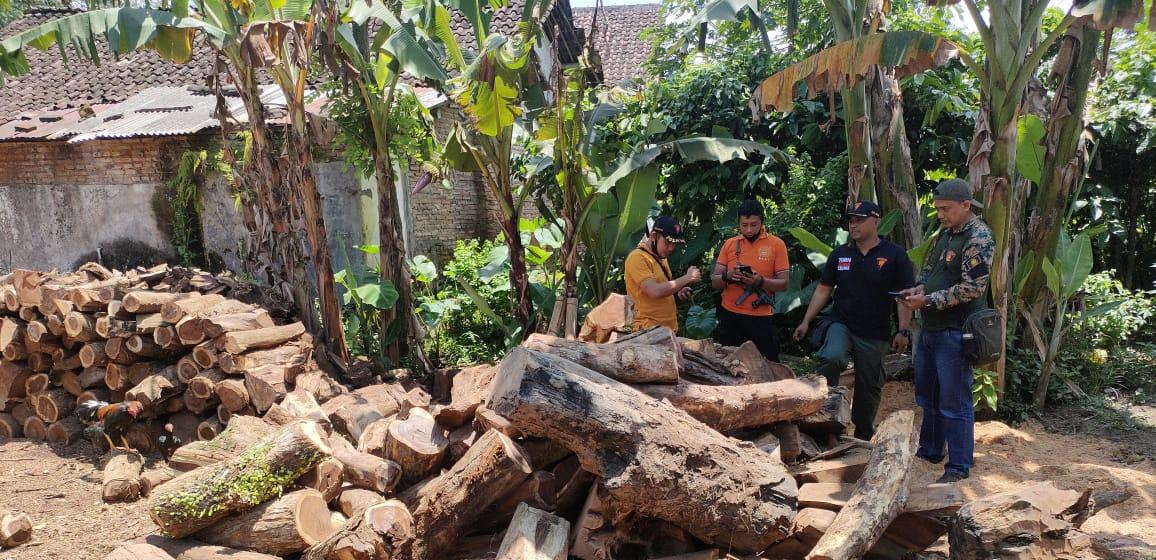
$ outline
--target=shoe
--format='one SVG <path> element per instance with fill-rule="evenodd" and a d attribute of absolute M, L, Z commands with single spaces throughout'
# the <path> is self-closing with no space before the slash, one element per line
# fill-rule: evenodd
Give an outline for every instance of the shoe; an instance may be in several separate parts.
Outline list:
<path fill-rule="evenodd" d="M 961 480 L 968 478 L 968 475 L 952 471 L 946 471 L 934 484 L 946 484 L 955 483 Z"/>
<path fill-rule="evenodd" d="M 931 464 L 938 464 L 944 460 L 944 456 L 932 457 L 927 456 L 917 453 L 916 457 L 927 462 Z"/>

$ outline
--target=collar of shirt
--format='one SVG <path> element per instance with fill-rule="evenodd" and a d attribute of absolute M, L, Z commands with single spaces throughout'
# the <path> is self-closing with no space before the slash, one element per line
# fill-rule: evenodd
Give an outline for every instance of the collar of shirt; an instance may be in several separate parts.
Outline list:
<path fill-rule="evenodd" d="M 971 218 L 966 222 L 957 228 L 950 229 L 954 233 L 960 233 L 967 230 L 971 229 L 974 225 L 974 224 L 980 220 L 980 216 L 977 214 L 973 214 Z"/>

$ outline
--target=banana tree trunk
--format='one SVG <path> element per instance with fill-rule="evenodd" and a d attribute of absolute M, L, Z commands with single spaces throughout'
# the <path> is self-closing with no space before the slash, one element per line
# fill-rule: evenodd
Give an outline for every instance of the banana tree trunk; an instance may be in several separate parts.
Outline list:
<path fill-rule="evenodd" d="M 998 96 L 983 110 L 988 111 L 989 119 L 994 136 L 990 156 L 990 171 L 984 179 L 984 217 L 993 234 L 995 249 L 993 264 L 990 276 L 990 285 L 994 306 L 1000 314 L 1002 326 L 1006 329 L 1008 308 L 1010 266 L 1009 261 L 1009 243 L 1011 228 L 1011 183 L 1016 180 L 1015 171 L 1018 105 L 1009 113 L 991 110 L 991 106 L 1000 107 Z M 997 374 L 997 385 L 1001 400 L 1005 384 L 1006 349 L 1002 349 L 1000 358 L 995 365 Z"/>
<path fill-rule="evenodd" d="M 521 337 L 523 339 L 533 332 L 532 318 L 533 312 L 533 303 L 529 287 L 528 271 L 525 258 L 525 250 L 519 230 L 520 212 L 516 212 L 512 215 L 502 216 L 501 225 L 509 253 L 511 294 L 513 299 L 515 319 L 522 328 Z M 502 194 L 508 204 L 513 208 L 515 204 L 511 191 L 507 189 Z"/>
<path fill-rule="evenodd" d="M 1068 58 L 1066 68 L 1053 68 L 1053 74 L 1060 73 L 1061 88 L 1057 93 L 1051 116 L 1047 124 L 1045 165 L 1041 175 L 1041 183 L 1027 228 L 1026 246 L 1038 255 L 1054 256 L 1070 197 L 1085 168 L 1085 160 L 1083 147 L 1084 113 L 1088 91 L 1094 72 L 1094 66 L 1102 33 L 1090 26 L 1074 25 L 1062 41 L 1071 43 L 1060 48 L 1073 48 L 1078 53 Z M 1038 289 L 1042 279 L 1038 273 L 1027 282 L 1031 290 Z"/>
<path fill-rule="evenodd" d="M 922 243 L 922 218 L 919 209 L 917 188 L 911 159 L 910 148 L 904 125 L 904 114 L 899 84 L 892 72 L 877 68 L 874 79 L 869 83 L 871 98 L 871 132 L 874 155 L 875 178 L 884 210 L 899 209 L 901 213 L 901 220 L 893 234 L 894 240 L 909 249 Z"/>
<path fill-rule="evenodd" d="M 848 193 L 847 208 L 860 200 L 876 201 L 875 177 L 872 153 L 872 145 L 869 122 L 869 109 L 865 82 L 861 82 L 853 87 L 842 89 L 842 95 L 849 161 L 848 172 Z"/>
<path fill-rule="evenodd" d="M 413 308 L 412 294 L 409 276 L 405 263 L 406 250 L 400 233 L 402 225 L 392 163 L 388 148 L 388 143 L 384 143 L 384 148 L 379 146 L 372 150 L 374 156 L 376 180 L 378 193 L 379 249 L 379 265 L 381 278 L 392 282 L 399 296 L 395 306 L 382 312 L 381 318 L 382 326 L 381 341 L 386 341 L 386 332 L 396 322 L 394 329 L 398 329 L 396 338 L 382 348 L 384 354 L 395 364 L 399 363 L 401 358 L 401 341 L 407 340 L 410 332 L 404 314 Z"/>

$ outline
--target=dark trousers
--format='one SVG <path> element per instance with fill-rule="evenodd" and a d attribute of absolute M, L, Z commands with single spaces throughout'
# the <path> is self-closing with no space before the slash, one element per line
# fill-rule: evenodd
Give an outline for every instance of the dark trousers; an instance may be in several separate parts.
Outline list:
<path fill-rule="evenodd" d="M 771 316 L 752 316 L 732 312 L 720 306 L 716 312 L 717 325 L 714 335 L 715 341 L 725 346 L 739 346 L 748 341 L 752 341 L 763 356 L 774 362 L 779 362 L 779 345 Z"/>
<path fill-rule="evenodd" d="M 817 371 L 826 377 L 830 387 L 838 386 L 840 374 L 853 359 L 855 374 L 855 382 L 852 406 L 852 419 L 855 426 L 855 437 L 869 441 L 874 434 L 874 419 L 880 403 L 885 377 L 882 358 L 888 349 L 888 341 L 857 336 L 845 325 L 836 321 L 831 324 L 826 333 L 823 345 L 818 352 L 820 363 Z"/>
<path fill-rule="evenodd" d="M 974 439 L 974 411 L 971 391 L 973 372 L 962 352 L 962 331 L 953 329 L 921 332 L 914 361 L 916 402 L 924 410 L 919 440 L 918 456 L 937 462 L 947 455 L 948 459 L 945 470 L 967 476 L 973 463 Z"/>

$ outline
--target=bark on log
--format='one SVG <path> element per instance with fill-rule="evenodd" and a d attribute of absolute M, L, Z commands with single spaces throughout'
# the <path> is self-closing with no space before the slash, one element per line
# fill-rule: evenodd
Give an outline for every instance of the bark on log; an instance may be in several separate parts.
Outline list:
<path fill-rule="evenodd" d="M 146 497 L 150 495 L 154 489 L 180 475 L 182 472 L 167 466 L 162 466 L 142 473 L 140 477 L 140 493 L 142 497 Z"/>
<path fill-rule="evenodd" d="M 611 343 L 617 344 L 653 345 L 652 344 L 664 345 L 669 341 L 672 343 L 679 344 L 678 339 L 673 331 L 669 327 L 659 326 L 613 337 Z"/>
<path fill-rule="evenodd" d="M 168 464 L 179 470 L 191 470 L 198 467 L 212 465 L 235 457 L 257 442 L 273 433 L 277 428 L 256 417 L 248 416 L 240 416 L 230 422 L 228 427 L 211 442 L 192 442 L 177 449 Z"/>
<path fill-rule="evenodd" d="M 250 399 L 243 380 L 235 378 L 228 378 L 218 382 L 213 386 L 217 396 L 220 400 L 222 405 L 232 412 L 236 412 L 245 409 L 250 403 Z"/>
<path fill-rule="evenodd" d="M 396 421 L 398 421 L 396 415 L 391 417 L 375 421 L 368 426 L 362 433 L 360 438 L 357 443 L 357 449 L 362 452 L 378 456 L 385 456 L 386 450 L 386 439 L 390 425 Z"/>
<path fill-rule="evenodd" d="M 80 369 L 82 365 L 79 355 L 75 352 L 61 348 L 54 351 L 52 355 L 53 366 L 52 367 L 53 371 L 64 371 Z"/>
<path fill-rule="evenodd" d="M 151 518 L 165 534 L 175 538 L 187 536 L 212 525 L 232 513 L 248 510 L 279 494 L 283 488 L 329 455 L 330 451 L 318 424 L 314 422 L 302 422 L 290 425 L 263 439 L 236 457 L 220 463 L 191 471 L 169 482 L 149 498 L 149 510 Z M 263 472 L 268 474 L 254 477 Z"/>
<path fill-rule="evenodd" d="M 641 397 L 636 390 L 578 365 L 547 354 L 517 348 L 505 357 L 488 404 L 527 434 L 555 439 L 577 454 L 584 469 L 604 478 L 611 495 L 626 508 L 682 526 L 701 539 L 738 550 L 759 551 L 788 535 L 798 487 L 784 467 L 747 442 L 738 442 L 717 433 L 666 402 Z"/>
<path fill-rule="evenodd" d="M 14 548 L 30 541 L 32 536 L 33 526 L 31 519 L 27 514 L 15 511 L 0 510 L 0 548 L 7 549 Z"/>
<path fill-rule="evenodd" d="M 264 413 L 272 406 L 284 398 L 288 391 L 283 368 L 275 365 L 270 365 L 245 372 L 244 383 L 251 403 L 258 413 Z"/>
<path fill-rule="evenodd" d="M 437 412 L 436 419 L 439 424 L 449 429 L 461 427 L 471 421 L 476 410 L 489 393 L 490 384 L 497 372 L 497 367 L 490 365 L 480 365 L 462 369 L 453 377 L 451 389 L 451 403 Z"/>
<path fill-rule="evenodd" d="M 67 314 L 64 322 L 66 335 L 76 340 L 87 342 L 102 340 L 103 338 L 96 330 L 96 318 L 90 313 L 85 313 L 74 311 Z"/>
<path fill-rule="evenodd" d="M 160 310 L 163 320 L 167 322 L 175 324 L 189 314 L 195 314 L 212 308 L 227 300 L 224 296 L 217 294 L 196 296 L 163 304 Z"/>
<path fill-rule="evenodd" d="M 301 560 L 373 560 L 408 559 L 404 554 L 400 554 L 395 543 L 405 543 L 414 537 L 414 521 L 405 505 L 395 500 L 390 500 L 383 503 L 371 506 L 351 517 L 343 527 L 331 536 L 311 547 L 302 555 Z"/>
<path fill-rule="evenodd" d="M 709 386 L 681 382 L 677 385 L 648 385 L 636 387 L 641 391 L 659 400 L 665 399 L 678 408 L 718 431 L 726 433 L 741 429 L 771 425 L 777 422 L 801 418 L 821 410 L 827 399 L 826 380 L 818 375 L 804 378 L 736 386 Z"/>
<path fill-rule="evenodd" d="M 796 378 L 790 367 L 782 363 L 772 362 L 763 356 L 753 342 L 749 341 L 736 348 L 728 349 L 728 355 L 722 359 L 727 365 L 732 374 L 743 379 L 745 383 L 762 383 Z"/>
<path fill-rule="evenodd" d="M 102 482 L 102 498 L 106 503 L 123 502 L 129 502 L 137 500 L 141 496 L 140 478 L 143 466 L 143 457 L 135 450 L 119 450 L 113 449 L 102 460 L 103 465 Z"/>
<path fill-rule="evenodd" d="M 24 437 L 32 441 L 39 442 L 45 441 L 47 437 L 47 426 L 43 420 L 38 416 L 31 416 L 24 421 L 23 426 Z"/>
<path fill-rule="evenodd" d="M 341 494 L 344 480 L 343 467 L 342 463 L 333 457 L 328 457 L 295 482 L 297 486 L 303 488 L 310 488 L 319 492 L 327 503 L 332 502 Z"/>
<path fill-rule="evenodd" d="M 186 390 L 182 395 L 182 399 L 186 409 L 191 412 L 199 416 L 207 414 L 211 414 L 215 415 L 219 402 L 215 394 L 211 397 L 207 399 L 196 396 L 190 391 Z M 222 420 L 222 424 L 226 423 Z"/>
<path fill-rule="evenodd" d="M 533 334 L 521 345 L 526 348 L 556 355 L 584 366 L 599 373 L 626 383 L 657 383 L 672 384 L 678 382 L 681 366 L 679 347 L 672 338 L 669 346 L 622 344 L 593 344 L 564 339 L 542 334 Z"/>
<path fill-rule="evenodd" d="M 136 334 L 126 339 L 125 348 L 129 351 L 138 356 L 155 359 L 169 359 L 175 357 L 177 353 L 166 348 L 154 340 L 158 329 L 151 338 L 144 335 Z"/>
<path fill-rule="evenodd" d="M 1087 535 L 1075 530 L 1078 524 L 1074 522 L 1088 516 L 1091 504 L 1078 491 L 1058 489 L 1050 482 L 1042 482 L 1025 488 L 989 495 L 975 500 L 962 507 L 950 522 L 948 534 L 952 559 L 979 558 L 1081 558 L 1088 556 L 1085 547 L 1091 546 Z"/>
<path fill-rule="evenodd" d="M 802 431 L 820 436 L 824 436 L 828 434 L 845 434 L 853 431 L 853 423 L 851 419 L 851 410 L 847 387 L 832 387 L 828 389 L 827 400 L 821 410 L 803 418 L 799 418 L 795 422 Z"/>
<path fill-rule="evenodd" d="M 329 441 L 333 457 L 342 463 L 345 482 L 355 487 L 367 489 L 382 493 L 388 492 L 394 489 L 403 475 L 403 467 L 394 461 L 371 455 L 357 450 L 350 443 L 340 436 L 335 436 Z"/>
<path fill-rule="evenodd" d="M 150 314 L 137 315 L 135 329 L 135 333 L 140 334 L 146 334 L 151 336 L 157 329 L 166 325 L 161 318 L 160 313 L 152 313 Z"/>
<path fill-rule="evenodd" d="M 81 438 L 84 428 L 79 419 L 74 416 L 69 416 L 49 425 L 46 434 L 46 439 L 51 444 L 66 446 L 71 445 Z"/>
<path fill-rule="evenodd" d="M 522 503 L 517 508 L 503 539 L 497 555 L 497 560 L 566 560 L 568 556 L 568 547 L 570 525 L 567 520 Z"/>
<path fill-rule="evenodd" d="M 175 366 L 168 366 L 142 380 L 141 382 L 126 392 L 126 399 L 140 402 L 147 408 L 151 407 L 175 395 L 184 389 L 177 376 Z"/>
<path fill-rule="evenodd" d="M 347 390 L 328 375 L 317 369 L 304 372 L 298 375 L 294 381 L 295 389 L 303 390 L 313 395 L 318 403 L 323 404 L 347 392 Z"/>
<path fill-rule="evenodd" d="M 402 472 L 402 482 L 407 485 L 415 483 L 437 472 L 443 461 L 449 443 L 433 416 L 421 409 L 415 409 L 406 420 L 393 422 L 388 426 L 385 441 L 385 457 L 400 465 Z"/>
<path fill-rule="evenodd" d="M 121 299 L 123 309 L 128 312 L 137 314 L 152 313 L 156 313 L 160 312 L 164 304 L 188 298 L 195 297 L 200 294 L 182 293 L 163 293 L 146 290 L 127 292 Z"/>
<path fill-rule="evenodd" d="M 207 399 L 216 395 L 216 384 L 228 378 L 225 373 L 216 368 L 202 369 L 193 378 L 189 380 L 187 390 L 199 398 Z"/>
<path fill-rule="evenodd" d="M 15 418 L 12 414 L 6 413 L 0 413 L 0 438 L 13 439 L 23 437 L 23 428 L 22 423 Z"/>
<path fill-rule="evenodd" d="M 264 310 L 256 310 L 256 311 L 226 314 L 202 319 L 201 325 L 206 338 L 214 339 L 225 333 L 242 331 L 273 327 L 274 323 L 270 317 L 268 312 Z"/>
<path fill-rule="evenodd" d="M 84 391 L 83 387 L 81 385 L 79 374 L 72 371 L 66 371 L 64 372 L 60 372 L 56 380 L 57 384 L 72 396 L 77 397 Z"/>
<path fill-rule="evenodd" d="M 819 483 L 824 482 L 847 483 L 854 483 L 862 476 L 871 457 L 871 451 L 864 449 L 858 448 L 845 455 L 837 458 L 812 461 L 792 468 L 792 473 L 800 483 Z"/>
<path fill-rule="evenodd" d="M 5 346 L 1 354 L 5 360 L 11 362 L 22 361 L 28 357 L 29 353 L 25 344 L 21 341 L 14 341 Z"/>
<path fill-rule="evenodd" d="M 446 458 L 448 464 L 456 463 L 468 450 L 476 441 L 479 436 L 479 434 L 472 425 L 465 425 L 454 430 L 448 437 L 448 442 Z"/>
<path fill-rule="evenodd" d="M 322 405 L 323 411 L 327 414 L 336 430 L 349 436 L 352 441 L 358 441 L 363 431 L 369 424 L 397 413 L 399 409 L 399 402 L 403 394 L 399 389 L 386 384 L 365 387 L 353 392 L 341 394 L 329 400 Z"/>
<path fill-rule="evenodd" d="M 610 337 L 612 333 L 629 329 L 633 321 L 633 300 L 628 296 L 612 293 L 607 299 L 591 310 L 585 319 L 579 334 L 579 340 L 589 342 L 606 342 Z"/>
<path fill-rule="evenodd" d="M 301 344 L 288 344 L 281 346 L 263 350 L 257 350 L 238 355 L 223 353 L 218 356 L 218 366 L 227 373 L 242 374 L 247 371 L 271 364 L 284 365 L 288 370 L 287 374 L 294 376 L 304 372 L 311 356 L 311 348 Z"/>
<path fill-rule="evenodd" d="M 464 457 L 445 473 L 432 481 L 423 490 L 424 496 L 413 512 L 415 538 L 407 543 L 400 557 L 422 560 L 443 558 L 456 542 L 476 521 L 484 509 L 526 479 L 531 471 L 531 466 L 521 450 L 512 440 L 497 432 L 487 432 Z"/>
<path fill-rule="evenodd" d="M 908 497 L 908 477 L 914 455 L 912 436 L 914 428 L 914 413 L 910 411 L 898 411 L 891 414 L 879 427 L 873 440 L 874 447 L 866 471 L 857 483 L 853 494 L 808 556 L 808 560 L 833 560 L 862 558 L 892 522 L 902 511 Z"/>
<path fill-rule="evenodd" d="M 83 370 L 79 375 L 79 382 L 82 389 L 91 389 L 95 388 L 104 389 L 108 387 L 105 383 L 106 371 L 103 366 L 90 366 Z"/>
<path fill-rule="evenodd" d="M 218 436 L 224 429 L 223 425 L 217 417 L 213 416 L 202 421 L 197 425 L 195 433 L 197 441 L 204 441 L 211 440 Z"/>
<path fill-rule="evenodd" d="M 106 556 L 103 560 L 281 560 L 277 557 L 257 552 L 245 551 L 207 544 L 190 539 L 174 540 L 158 535 L 149 535 L 130 543 L 124 544 Z"/>
<path fill-rule="evenodd" d="M 295 339 L 305 333 L 304 325 L 300 322 L 287 325 L 252 330 L 231 332 L 224 335 L 224 348 L 228 353 L 239 354 L 252 350 L 275 347 Z"/>
<path fill-rule="evenodd" d="M 128 369 L 128 379 L 131 385 L 137 385 L 152 375 L 163 374 L 168 365 L 167 363 L 153 361 L 147 362 L 139 362 L 131 365 Z"/>
<path fill-rule="evenodd" d="M 5 402 L 11 399 L 18 399 L 23 397 L 27 394 L 26 389 L 26 382 L 33 372 L 26 365 L 18 362 L 12 362 L 0 361 L 0 402 Z"/>
<path fill-rule="evenodd" d="M 213 341 L 206 341 L 194 347 L 191 354 L 195 362 L 202 368 L 206 369 L 216 367 L 218 362 L 218 352 L 215 348 Z"/>
<path fill-rule="evenodd" d="M 362 511 L 371 506 L 385 502 L 386 498 L 379 493 L 369 490 L 358 488 L 349 487 L 342 490 L 337 499 L 337 509 L 347 517 L 351 519 L 355 516 L 357 512 Z"/>
<path fill-rule="evenodd" d="M 22 425 L 27 418 L 35 416 L 34 408 L 26 402 L 15 405 L 9 413 Z"/>
<path fill-rule="evenodd" d="M 38 394 L 36 412 L 39 417 L 47 423 L 52 423 L 60 420 L 73 412 L 76 405 L 76 398 L 63 389 L 52 389 Z"/>
<path fill-rule="evenodd" d="M 297 553 L 322 540 L 336 531 L 330 522 L 330 517 L 326 502 L 318 491 L 311 489 L 299 489 L 285 494 L 247 511 L 228 517 L 197 533 L 197 538 L 204 542 L 233 548 L 255 550 L 280 556 Z"/>

